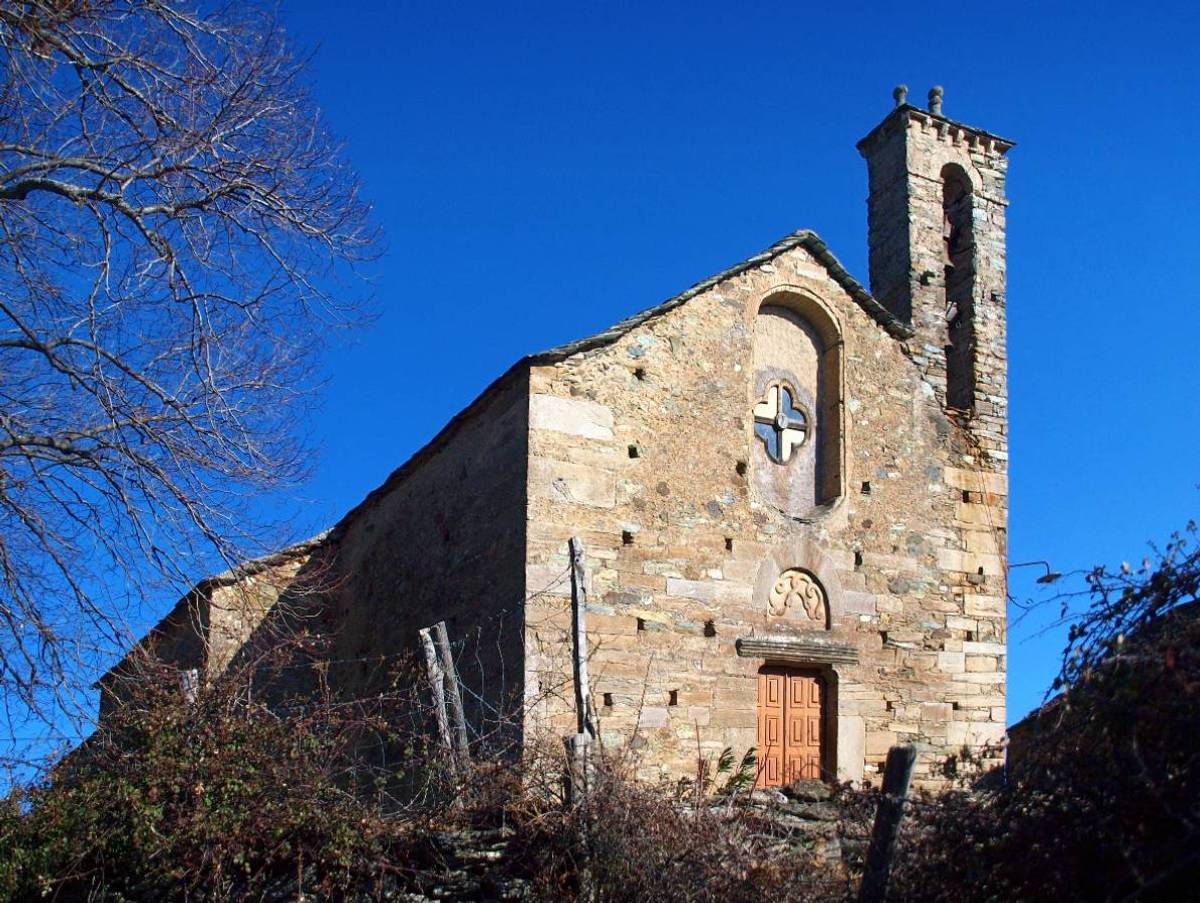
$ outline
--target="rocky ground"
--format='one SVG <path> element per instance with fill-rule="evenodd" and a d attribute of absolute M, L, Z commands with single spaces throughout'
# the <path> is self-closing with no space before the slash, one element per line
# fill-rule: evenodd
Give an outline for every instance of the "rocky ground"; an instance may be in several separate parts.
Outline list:
<path fill-rule="evenodd" d="M 515 837 L 509 828 L 494 829 L 431 832 L 417 868 L 387 881 L 392 887 L 381 887 L 381 897 L 415 903 L 430 901 L 476 901 L 489 903 L 532 900 L 531 879 L 521 875 L 521 863 L 511 855 Z M 815 851 L 819 859 L 841 876 L 859 871 L 869 837 L 860 822 L 845 819 L 845 812 L 835 799 L 835 791 L 823 782 L 800 782 L 785 789 L 756 791 L 735 804 L 751 810 L 755 832 L 773 838 L 767 848 L 783 856 L 799 848 Z"/>

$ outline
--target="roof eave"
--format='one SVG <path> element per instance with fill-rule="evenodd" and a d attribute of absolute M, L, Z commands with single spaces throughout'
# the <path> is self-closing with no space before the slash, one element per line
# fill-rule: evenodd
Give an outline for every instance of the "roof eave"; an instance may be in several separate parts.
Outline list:
<path fill-rule="evenodd" d="M 873 297 L 846 269 L 817 234 L 810 230 L 800 230 L 790 234 L 763 251 L 705 279 L 676 296 L 617 323 L 602 332 L 526 357 L 523 361 L 533 364 L 555 363 L 573 355 L 610 344 L 639 326 L 678 307 L 717 284 L 770 261 L 781 254 L 798 247 L 804 247 L 829 273 L 832 279 L 882 327 L 895 338 L 903 340 L 915 335 L 912 327 L 898 319 Z"/>

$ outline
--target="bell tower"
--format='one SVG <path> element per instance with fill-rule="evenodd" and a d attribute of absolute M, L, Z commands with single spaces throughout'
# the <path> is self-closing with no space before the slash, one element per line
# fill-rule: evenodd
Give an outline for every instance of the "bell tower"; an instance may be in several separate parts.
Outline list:
<path fill-rule="evenodd" d="M 873 296 L 900 320 L 912 326 L 917 342 L 913 349 L 948 413 L 970 425 L 979 438 L 995 432 L 1002 448 L 1006 443 L 1005 271 L 1006 153 L 1015 143 L 943 116 L 943 88 L 930 89 L 927 110 L 909 104 L 905 85 L 894 91 L 895 108 L 856 146 L 869 165 L 868 218 L 870 282 Z"/>

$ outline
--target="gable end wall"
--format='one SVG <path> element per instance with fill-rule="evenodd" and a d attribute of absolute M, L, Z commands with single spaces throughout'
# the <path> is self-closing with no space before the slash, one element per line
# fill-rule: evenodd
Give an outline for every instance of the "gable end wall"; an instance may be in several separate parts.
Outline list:
<path fill-rule="evenodd" d="M 826 768 L 841 779 L 871 778 L 895 742 L 919 744 L 918 780 L 936 784 L 946 757 L 1003 738 L 1005 703 L 1004 535 L 1007 488 L 1002 462 L 981 466 L 912 357 L 917 352 L 880 328 L 802 247 L 710 286 L 683 305 L 637 327 L 611 345 L 531 370 L 525 683 L 527 734 L 550 744 L 575 731 L 570 680 L 568 538 L 582 537 L 593 582 L 589 619 L 591 682 L 604 745 L 633 751 L 645 777 L 694 775 L 697 751 L 715 756 L 728 746 L 738 755 L 756 744 L 757 675 L 779 634 L 852 648 L 856 660 L 823 664 L 831 686 Z M 807 524 L 755 500 L 749 475 L 738 471 L 751 455 L 750 380 L 754 312 L 763 300 L 784 287 L 807 293 L 827 307 L 840 325 L 843 347 L 844 495 Z M 814 637 L 810 624 L 767 619 L 765 595 L 781 569 L 800 566 L 819 576 L 830 597 L 832 628 Z"/>

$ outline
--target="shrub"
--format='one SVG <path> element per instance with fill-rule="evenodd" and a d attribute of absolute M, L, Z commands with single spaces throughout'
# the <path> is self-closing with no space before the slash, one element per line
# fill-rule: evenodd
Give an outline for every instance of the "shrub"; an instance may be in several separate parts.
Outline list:
<path fill-rule="evenodd" d="M 373 785 L 354 771 L 354 755 L 363 735 L 379 731 L 381 712 L 322 704 L 285 716 L 242 702 L 232 687 L 217 687 L 190 703 L 165 680 L 147 680 L 138 693 L 42 783 L 10 795 L 0 816 L 0 890 L 13 898 L 102 899 L 227 899 L 255 897 L 284 886 L 324 893 L 368 882 L 386 860 L 391 869 L 404 859 L 407 836 L 397 820 L 385 817 L 386 785 Z"/>
<path fill-rule="evenodd" d="M 1064 691 L 1014 732 L 1007 783 L 997 789 L 951 792 L 915 801 L 899 856 L 894 900 L 1027 900 L 1190 899 L 1200 879 L 1200 552 L 1193 525 L 1143 568 L 1097 569 L 1089 576 L 1092 604 L 1071 628 L 1058 686 Z"/>

